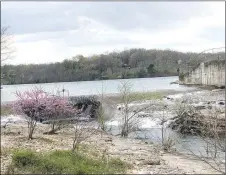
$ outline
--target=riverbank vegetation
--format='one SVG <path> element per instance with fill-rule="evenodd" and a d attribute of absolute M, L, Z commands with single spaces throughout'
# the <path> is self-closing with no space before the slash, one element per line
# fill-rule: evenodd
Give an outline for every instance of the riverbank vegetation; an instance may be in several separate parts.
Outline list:
<path fill-rule="evenodd" d="M 12 161 L 8 167 L 8 173 L 57 173 L 88 173 L 92 172 L 99 173 L 125 173 L 127 167 L 124 162 L 116 158 L 110 159 L 110 154 L 112 157 L 112 150 L 108 153 L 108 147 L 104 147 L 101 153 L 96 153 L 96 158 L 86 154 L 91 151 L 95 151 L 93 145 L 86 150 L 82 152 L 80 147 L 84 148 L 84 143 L 86 144 L 98 135 L 102 135 L 94 142 L 98 143 L 103 139 L 99 149 L 108 143 L 115 149 L 116 142 L 112 143 L 112 138 L 102 138 L 103 132 L 107 135 L 105 125 L 106 124 L 105 115 L 113 115 L 117 109 L 117 116 L 122 119 L 118 129 L 121 137 L 127 137 L 135 131 L 142 131 L 140 119 L 147 117 L 158 117 L 161 128 L 161 142 L 157 149 L 170 153 L 176 142 L 172 136 L 166 134 L 166 124 L 169 120 L 168 115 L 168 111 L 175 110 L 161 100 L 165 92 L 151 92 L 135 93 L 131 91 L 132 86 L 129 81 L 123 81 L 119 89 L 118 100 L 113 111 L 106 110 L 106 104 L 102 106 L 108 99 L 104 94 L 101 94 L 101 100 L 93 96 L 89 97 L 64 98 L 59 96 L 53 96 L 44 92 L 40 89 L 34 89 L 23 93 L 17 92 L 18 100 L 13 103 L 13 107 L 18 114 L 22 114 L 27 116 L 28 126 L 28 134 L 26 129 L 13 131 L 9 126 L 3 127 L 4 131 L 3 134 L 7 136 L 18 137 L 21 147 L 33 148 L 33 151 L 23 150 L 14 151 L 12 155 Z M 209 108 L 213 102 L 208 102 L 208 107 L 199 107 L 188 108 L 188 105 L 193 105 L 193 101 L 188 99 L 181 99 L 180 105 L 176 103 L 177 109 L 174 124 L 179 125 L 178 132 L 181 132 L 184 136 L 188 133 L 196 132 L 197 127 L 202 131 L 200 137 L 204 141 L 206 150 L 209 157 L 198 155 L 194 153 L 196 157 L 210 165 L 214 169 L 220 172 L 225 171 L 217 166 L 222 163 L 218 156 L 220 151 L 225 152 L 225 146 L 219 138 L 218 129 L 219 125 L 215 121 L 221 113 Z M 101 111 L 96 113 L 96 123 L 78 120 L 71 113 L 77 112 L 89 105 L 100 106 Z M 207 121 L 202 118 L 197 124 L 197 113 L 204 108 L 212 111 L 211 115 L 213 120 Z M 57 132 L 45 134 L 48 129 L 55 130 L 52 126 L 57 124 L 55 121 L 66 121 L 65 127 Z M 161 162 L 158 157 L 141 158 L 147 162 L 148 160 L 148 165 L 154 165 L 150 162 L 157 161 L 160 166 Z M 40 119 L 48 119 L 48 125 L 41 124 L 37 125 Z M 203 131 L 209 131 L 214 139 L 209 142 L 209 136 Z M 85 116 L 80 113 L 78 115 L 83 119 L 89 116 L 88 112 Z M 170 97 L 166 98 L 173 102 L 180 102 Z M 158 116 L 148 115 L 156 112 L 161 112 Z M 200 125 L 204 120 L 208 125 Z M 151 100 L 141 104 L 140 102 L 144 100 Z M 118 152 L 122 153 L 121 146 Z M 61 144 L 64 140 L 67 144 Z M 22 140 L 26 143 L 21 145 Z M 217 162 L 217 165 L 211 162 Z M 27 127 L 26 123 L 23 127 Z M 38 145 L 42 142 L 41 146 Z M 33 132 L 35 133 L 33 138 Z"/>
<path fill-rule="evenodd" d="M 164 92 L 133 92 L 135 93 L 131 93 L 131 97 L 132 101 L 136 101 L 147 100 L 159 100 L 157 99 L 161 100 L 163 97 Z"/>
<path fill-rule="evenodd" d="M 1 70 L 2 84 L 24 84 L 41 83 L 62 82 L 83 81 L 87 81 L 107 79 L 117 79 L 138 78 L 153 77 L 174 76 L 178 75 L 178 70 L 181 73 L 200 63 L 201 61 L 205 61 L 217 58 L 218 54 L 203 54 L 202 57 L 197 53 L 185 53 L 168 50 L 157 50 L 153 49 L 147 50 L 148 49 L 133 48 L 135 49 L 126 50 L 119 52 L 113 52 L 86 57 L 82 55 L 78 55 L 69 59 L 65 59 L 64 61 L 55 63 L 44 64 L 12 65 L 2 65 Z M 224 59 L 226 54 L 222 53 L 219 58 Z M 179 65 L 177 62 L 181 60 Z"/>
<path fill-rule="evenodd" d="M 81 152 L 73 152 L 65 150 L 58 150 L 43 154 L 39 154 L 33 151 L 29 150 L 17 150 L 13 152 L 12 162 L 8 169 L 8 174 L 28 173 L 43 174 L 98 174 L 125 173 L 126 171 L 127 165 L 119 159 L 115 158 L 112 158 L 108 160 L 104 157 L 103 159 L 99 158 L 92 158 Z"/>
<path fill-rule="evenodd" d="M 199 154 L 195 152 L 188 147 L 182 144 L 185 149 L 186 149 L 193 155 L 197 158 L 203 161 L 215 170 L 221 173 L 225 173 L 225 169 L 224 165 L 225 157 L 222 157 L 222 154 L 225 154 L 226 149 L 225 138 L 225 116 L 224 111 L 219 110 L 217 107 L 209 102 L 207 107 L 203 106 L 199 107 L 189 104 L 188 99 L 184 99 L 185 103 L 177 104 L 175 112 L 176 115 L 173 120 L 169 126 L 170 127 L 185 136 L 188 135 L 193 135 L 197 137 L 203 141 L 202 146 L 206 152 L 200 151 L 201 148 L 196 148 L 199 150 Z"/>

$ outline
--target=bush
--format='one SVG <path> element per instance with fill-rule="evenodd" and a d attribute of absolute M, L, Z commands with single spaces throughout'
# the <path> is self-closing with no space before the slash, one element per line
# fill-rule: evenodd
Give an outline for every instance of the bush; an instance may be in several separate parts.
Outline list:
<path fill-rule="evenodd" d="M 15 165 L 16 166 L 20 167 L 33 166 L 38 163 L 38 158 L 34 153 L 34 152 L 27 150 L 28 151 L 24 150 L 20 150 L 22 151 L 18 151 L 14 152 L 13 156 L 13 160 Z"/>
<path fill-rule="evenodd" d="M 20 150 L 15 152 L 14 151 L 12 164 L 10 166 L 10 172 L 20 173 L 23 172 L 33 173 L 40 174 L 63 174 L 61 173 L 68 174 L 89 174 L 93 173 L 97 174 L 116 173 L 125 173 L 126 168 L 126 164 L 119 159 L 110 159 L 108 162 L 104 160 L 100 159 L 93 159 L 88 156 L 81 153 L 68 151 L 55 151 L 48 153 L 42 154 L 38 154 L 31 151 L 24 150 Z"/>
<path fill-rule="evenodd" d="M 92 105 L 92 107 L 90 113 L 90 114 L 92 118 L 96 118 L 97 116 L 97 111 L 98 111 L 100 106 L 100 102 L 98 101 L 97 96 L 92 96 L 93 95 L 89 96 L 82 96 L 74 97 L 70 97 L 70 102 L 73 106 L 74 107 L 80 109 L 81 109 L 83 105 L 85 106 L 84 110 L 89 106 L 87 105 Z"/>

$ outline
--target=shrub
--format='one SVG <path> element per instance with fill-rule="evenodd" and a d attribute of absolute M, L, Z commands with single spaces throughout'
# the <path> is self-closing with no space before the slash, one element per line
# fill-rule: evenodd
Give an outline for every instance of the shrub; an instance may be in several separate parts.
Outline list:
<path fill-rule="evenodd" d="M 19 151 L 15 151 L 13 155 L 13 161 L 15 165 L 16 166 L 21 167 L 32 166 L 37 165 L 35 164 L 40 163 L 38 158 L 35 154 L 35 153 L 29 150 L 21 150 Z"/>
<path fill-rule="evenodd" d="M 93 159 L 88 156 L 81 153 L 68 151 L 55 151 L 48 153 L 42 154 L 38 154 L 31 151 L 20 150 L 15 152 L 14 151 L 12 164 L 10 166 L 10 172 L 25 172 L 43 174 L 89 174 L 93 173 L 97 174 L 116 173 L 125 173 L 126 168 L 127 168 L 126 164 L 119 159 L 111 159 L 107 162 L 100 159 Z"/>

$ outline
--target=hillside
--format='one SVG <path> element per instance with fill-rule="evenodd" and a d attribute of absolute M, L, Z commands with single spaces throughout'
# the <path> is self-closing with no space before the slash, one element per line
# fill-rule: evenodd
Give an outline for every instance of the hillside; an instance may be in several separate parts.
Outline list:
<path fill-rule="evenodd" d="M 108 79 L 131 78 L 157 77 L 178 75 L 178 67 L 181 72 L 185 72 L 203 61 L 218 59 L 219 54 L 221 59 L 225 59 L 225 53 L 219 53 L 211 54 L 211 53 L 199 55 L 198 53 L 186 53 L 168 50 L 159 50 L 153 49 L 149 50 L 137 48 L 133 49 L 127 50 L 120 52 L 114 52 L 86 57 L 79 55 L 63 61 L 49 64 L 40 64 L 18 65 L 5 65 L 1 66 L 2 84 L 19 84 L 42 83 L 60 82 L 81 81 Z M 177 63 L 181 60 L 180 64 Z"/>

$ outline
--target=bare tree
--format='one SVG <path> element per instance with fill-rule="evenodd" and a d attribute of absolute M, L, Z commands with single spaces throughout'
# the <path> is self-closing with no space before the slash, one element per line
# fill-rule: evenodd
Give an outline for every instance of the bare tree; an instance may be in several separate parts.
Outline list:
<path fill-rule="evenodd" d="M 76 121 L 74 125 L 73 123 L 74 131 L 74 135 L 72 147 L 72 151 L 76 151 L 74 150 L 78 149 L 79 144 L 80 144 L 84 141 L 88 139 L 92 136 L 96 134 L 98 131 L 93 122 L 86 122 Z"/>
<path fill-rule="evenodd" d="M 100 94 L 99 92 L 100 102 L 100 106 L 97 110 L 97 117 L 100 129 L 103 131 L 107 131 L 109 128 L 107 124 L 107 122 L 114 118 L 115 112 L 115 105 L 113 101 L 105 94 L 104 90 L 103 81 L 102 82 L 102 88 Z"/>
<path fill-rule="evenodd" d="M 163 113 L 159 115 L 158 118 L 160 123 L 161 129 L 161 140 L 162 146 L 164 150 L 165 151 L 169 152 L 175 144 L 174 140 L 175 138 L 173 140 L 172 136 L 173 138 L 172 134 L 168 133 L 167 132 L 167 128 L 166 124 L 169 120 L 168 112 L 167 107 L 167 106 L 162 104 L 161 107 L 161 111 L 159 112 Z"/>
<path fill-rule="evenodd" d="M 202 125 L 200 137 L 204 142 L 203 148 L 204 147 L 206 151 L 206 156 L 204 155 L 200 152 L 200 158 L 214 169 L 218 171 L 218 172 L 225 173 L 225 167 L 223 166 L 225 162 L 225 157 L 223 156 L 222 158 L 222 154 L 225 154 L 226 149 L 225 144 L 225 119 L 220 116 L 220 111 L 219 111 L 215 108 L 208 110 L 208 116 L 207 116 L 201 121 L 205 123 Z"/>
<path fill-rule="evenodd" d="M 138 114 L 150 108 L 151 107 L 151 103 L 147 103 L 147 104 L 136 107 L 131 104 L 131 102 L 135 101 L 134 97 L 132 94 L 131 89 L 132 87 L 129 81 L 123 81 L 122 83 L 121 81 L 121 86 L 119 87 L 121 103 L 122 103 L 121 107 L 119 108 L 121 112 L 122 116 L 122 123 L 121 128 L 122 126 L 121 135 L 123 137 L 127 137 L 130 132 L 139 131 L 141 122 L 138 116 Z"/>
<path fill-rule="evenodd" d="M 12 55 L 15 50 L 14 49 L 12 45 L 13 44 L 12 35 L 9 34 L 9 27 L 1 27 L 1 62 L 5 61 L 13 57 L 12 56 Z"/>

